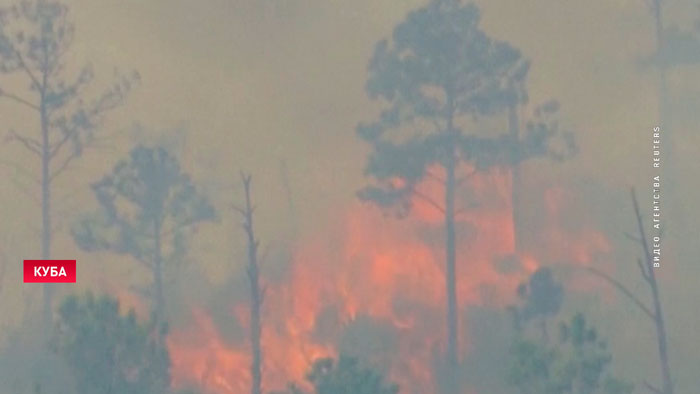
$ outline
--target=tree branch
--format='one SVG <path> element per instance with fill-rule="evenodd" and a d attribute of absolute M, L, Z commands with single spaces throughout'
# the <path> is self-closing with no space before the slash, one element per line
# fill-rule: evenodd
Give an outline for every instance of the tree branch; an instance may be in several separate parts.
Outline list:
<path fill-rule="evenodd" d="M 265 289 L 261 290 L 259 278 L 259 267 L 258 254 L 259 242 L 255 237 L 253 225 L 253 210 L 251 200 L 251 175 L 241 174 L 242 183 L 244 188 L 245 202 L 245 207 L 242 209 L 244 218 L 243 227 L 247 236 L 247 244 L 248 264 L 246 268 L 250 284 L 251 295 L 250 320 L 250 338 L 252 350 L 252 362 L 251 366 L 252 386 L 252 394 L 261 394 L 262 367 L 261 328 L 261 307 L 265 294 Z"/>
<path fill-rule="evenodd" d="M 52 172 L 51 173 L 49 177 L 49 182 L 51 182 L 58 176 L 67 168 L 71 161 L 73 161 L 78 155 L 78 154 L 74 152 L 67 156 L 64 160 L 59 166 L 57 169 Z"/>
<path fill-rule="evenodd" d="M 65 131 L 61 140 L 57 142 L 54 146 L 50 147 L 50 158 L 52 158 L 58 154 L 60 150 L 64 145 L 66 143 L 67 143 L 74 134 L 74 133 L 75 132 Z"/>
<path fill-rule="evenodd" d="M 148 269 L 151 270 L 153 269 L 153 264 L 147 260 L 139 256 L 133 256 L 134 259 Z"/>
<path fill-rule="evenodd" d="M 636 242 L 641 243 L 641 239 L 626 232 L 625 231 L 624 236 L 627 238 L 632 241 Z"/>
<path fill-rule="evenodd" d="M 653 386 L 645 380 L 644 379 L 643 383 L 649 390 L 656 394 L 664 394 L 661 390 Z"/>
<path fill-rule="evenodd" d="M 173 224 L 169 229 L 163 231 L 162 234 L 163 238 L 168 237 L 172 235 L 177 231 L 187 230 L 189 228 L 193 227 L 198 224 L 200 223 L 196 221 L 190 221 L 188 222 L 181 223 L 177 224 Z"/>
<path fill-rule="evenodd" d="M 34 104 L 29 101 L 14 94 L 3 91 L 5 90 L 0 89 L 0 97 L 5 97 L 12 100 L 16 102 L 24 105 L 34 110 L 39 111 L 39 107 L 35 104 Z"/>
<path fill-rule="evenodd" d="M 651 279 L 647 271 L 642 263 L 641 259 L 637 259 L 637 264 L 640 270 L 642 276 L 645 280 L 645 281 L 649 282 L 652 280 Z"/>
<path fill-rule="evenodd" d="M 653 320 L 657 319 L 656 318 L 653 312 L 635 295 L 620 282 L 614 278 L 607 274 L 592 267 L 584 267 L 584 269 L 597 276 L 605 280 L 624 294 L 634 302 L 647 316 Z"/>
<path fill-rule="evenodd" d="M 29 68 L 20 52 L 15 48 L 13 46 L 13 49 L 18 59 L 20 67 L 22 68 L 29 77 L 37 89 L 37 90 L 42 89 L 43 84 L 42 86 L 39 81 L 34 75 Z"/>
<path fill-rule="evenodd" d="M 648 265 L 651 266 L 652 262 L 652 258 L 650 252 L 647 239 L 642 221 L 642 216 L 640 212 L 639 205 L 636 197 L 636 193 L 634 189 L 631 189 L 633 203 L 635 214 L 637 221 L 638 229 L 640 236 L 640 241 L 645 253 L 645 258 Z"/>
<path fill-rule="evenodd" d="M 439 204 L 428 196 L 419 191 L 414 189 L 413 194 L 429 204 L 440 212 L 444 214 L 445 213 L 445 209 Z"/>
<path fill-rule="evenodd" d="M 50 176 L 50 181 L 52 180 L 65 170 L 69 163 L 80 155 L 76 152 L 72 152 L 64 161 Z M 68 142 L 75 132 L 69 133 L 64 133 L 64 138 L 51 148 L 50 155 L 50 159 L 53 159 L 59 152 L 62 146 L 67 142 Z M 100 141 L 102 139 L 98 138 L 90 141 L 83 141 L 83 149 L 91 148 L 95 148 L 95 143 Z"/>
<path fill-rule="evenodd" d="M 6 139 L 7 141 L 11 141 L 16 140 L 23 144 L 27 149 L 41 157 L 41 146 L 39 142 L 34 139 L 29 137 L 25 137 L 20 135 L 13 130 L 10 130 Z"/>
<path fill-rule="evenodd" d="M 656 389 L 649 385 L 646 386 L 657 393 L 669 394 L 673 394 L 673 381 L 671 376 L 667 350 L 668 342 L 660 298 L 653 265 L 652 253 L 649 247 L 648 239 L 645 233 L 638 201 L 636 195 L 635 188 L 630 190 L 642 246 L 647 265 L 645 272 L 648 279 L 647 281 L 651 291 L 655 319 L 653 319 L 655 324 L 658 344 L 659 358 L 663 383 L 663 388 L 660 390 Z"/>

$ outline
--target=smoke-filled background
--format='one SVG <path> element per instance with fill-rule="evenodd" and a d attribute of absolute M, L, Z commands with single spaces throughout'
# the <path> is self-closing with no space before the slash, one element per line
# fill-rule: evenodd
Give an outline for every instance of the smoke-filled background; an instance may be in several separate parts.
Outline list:
<path fill-rule="evenodd" d="M 514 224 L 510 166 L 496 166 L 469 179 L 455 194 L 466 210 L 456 221 L 457 365 L 450 365 L 447 332 L 444 208 L 425 202 L 444 199 L 439 168 L 437 186 L 425 177 L 414 185 L 422 197 L 402 219 L 357 194 L 378 178 L 365 170 L 374 147 L 357 134 L 358 125 L 378 118 L 387 101 L 368 96 L 369 65 L 376 49 L 412 11 L 431 6 L 428 1 L 211 0 L 207 1 L 75 1 L 64 2 L 75 28 L 72 44 L 61 56 L 68 81 L 79 79 L 81 67 L 90 63 L 95 77 L 76 94 L 88 104 L 124 78 L 131 78 L 122 100 L 87 128 L 95 137 L 77 152 L 69 142 L 53 164 L 60 172 L 51 182 L 51 259 L 77 259 L 77 283 L 53 288 L 51 323 L 47 324 L 42 286 L 22 283 L 22 260 L 42 258 L 41 156 L 23 136 L 41 139 L 42 123 L 36 109 L 18 101 L 38 97 L 21 66 L 0 74 L 0 376 L 0 393 L 146 392 L 187 390 L 220 394 L 256 393 L 251 338 L 251 275 L 243 172 L 250 175 L 261 301 L 261 386 L 264 393 L 284 391 L 291 382 L 307 393 L 390 393 L 392 389 L 347 387 L 328 370 L 314 371 L 316 360 L 349 357 L 406 393 L 632 393 L 695 394 L 700 386 L 700 349 L 697 275 L 699 209 L 697 112 L 700 107 L 700 8 L 691 0 L 661 0 L 663 50 L 658 53 L 654 0 L 572 1 L 475 1 L 480 14 L 479 28 L 491 39 L 508 43 L 530 62 L 524 86 L 528 97 L 514 109 L 523 134 L 539 105 L 556 99 L 559 130 L 577 145 L 562 161 L 539 156 L 519 163 L 519 230 Z M 151 255 L 98 247 L 91 230 L 102 207 L 94 185 L 137 148 L 173 159 L 212 211 L 181 235 L 177 201 L 172 232 L 163 243 L 163 310 L 156 314 Z M 80 308 L 60 307 L 69 295 L 83 296 L 86 291 L 119 299 L 122 316 L 133 307 L 147 345 L 167 349 L 167 381 L 156 388 L 132 371 L 145 369 L 142 354 L 121 373 L 105 373 L 125 381 L 124 386 L 91 382 L 82 375 L 118 370 L 120 358 L 65 339 L 68 318 L 80 319 Z M 645 263 L 629 188 L 636 188 L 647 237 L 657 234 L 652 226 L 652 129 L 662 123 L 664 134 L 662 266 L 654 271 L 666 332 L 668 363 L 659 358 L 659 335 L 653 293 L 636 262 Z M 571 343 L 558 339 L 560 321 L 577 325 L 579 312 L 607 345 L 597 367 L 581 367 L 592 359 L 540 355 L 566 353 Z M 486 137 L 509 132 L 508 108 L 466 123 Z M 538 271 L 543 272 L 552 308 L 532 313 Z M 26 26 L 4 13 L 3 29 Z M 628 290 L 652 312 L 650 317 L 626 294 Z M 664 386 L 664 363 L 670 371 L 673 387 Z M 387 181 L 399 188 L 406 182 L 398 175 Z M 93 332 L 88 320 L 73 333 Z M 147 326 L 167 322 L 167 333 Z M 59 121 L 54 126 L 56 142 L 63 136 Z M 601 378 L 587 387 L 587 373 Z M 561 374 L 574 383 L 553 382 Z M 359 372 L 361 382 L 374 379 Z"/>

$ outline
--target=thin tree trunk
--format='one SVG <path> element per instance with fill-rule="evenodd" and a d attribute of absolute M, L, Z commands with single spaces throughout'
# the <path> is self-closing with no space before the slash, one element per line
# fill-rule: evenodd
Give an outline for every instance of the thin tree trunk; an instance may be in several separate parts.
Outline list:
<path fill-rule="evenodd" d="M 676 150 L 674 126 L 669 103 L 668 72 L 670 64 L 666 63 L 664 58 L 665 54 L 664 28 L 663 17 L 662 0 L 652 0 L 651 8 L 654 25 L 654 32 L 656 44 L 656 67 L 658 82 L 657 90 L 658 98 L 658 125 L 661 129 L 661 177 L 663 189 L 666 194 L 665 200 L 669 202 L 666 206 L 672 217 L 672 225 L 665 223 L 665 236 L 670 240 L 674 239 L 673 234 L 679 234 L 686 229 L 686 216 L 683 211 L 685 204 L 681 202 L 682 195 L 678 187 L 680 182 L 677 182 L 678 162 L 674 157 Z"/>
<path fill-rule="evenodd" d="M 447 314 L 448 340 L 447 357 L 449 372 L 449 386 L 450 393 L 459 393 L 459 384 L 457 375 L 458 361 L 458 318 L 456 286 L 456 245 L 455 222 L 455 191 L 456 187 L 455 170 L 455 161 L 453 156 L 447 160 L 446 171 L 445 216 L 446 240 L 446 267 L 447 297 L 448 309 Z"/>
<path fill-rule="evenodd" d="M 448 158 L 447 164 L 445 169 L 447 173 L 447 178 L 445 182 L 445 239 L 446 269 L 447 293 L 447 364 L 449 376 L 449 393 L 459 393 L 459 383 L 457 377 L 457 369 L 459 361 L 458 357 L 457 320 L 457 256 L 455 236 L 455 189 L 456 187 L 454 158 Z"/>
<path fill-rule="evenodd" d="M 154 287 L 154 292 L 155 304 L 154 308 L 156 328 L 160 333 L 161 326 L 165 321 L 165 305 L 163 285 L 162 247 L 161 230 L 161 222 L 159 218 L 154 221 L 154 258 L 153 265 Z M 160 338 L 160 334 L 156 337 Z"/>
<path fill-rule="evenodd" d="M 519 162 L 515 161 L 511 167 L 511 195 L 512 217 L 513 226 L 514 250 L 517 253 L 522 251 L 522 222 L 520 206 L 521 186 L 521 178 Z M 510 135 L 516 145 L 520 142 L 519 129 L 519 122 L 517 110 L 517 103 L 514 102 L 509 105 L 508 119 Z"/>
<path fill-rule="evenodd" d="M 656 327 L 659 356 L 661 368 L 663 391 L 666 394 L 673 394 L 674 391 L 673 386 L 669 361 L 668 355 L 667 334 L 660 300 L 658 287 L 653 269 L 650 269 L 650 288 L 651 286 L 655 315 L 655 323 Z"/>
<path fill-rule="evenodd" d="M 253 210 L 250 193 L 251 185 L 251 176 L 247 175 L 242 175 L 242 179 L 245 195 L 245 207 L 239 210 L 244 218 L 243 227 L 246 233 L 247 239 L 247 250 L 248 260 L 247 273 L 249 278 L 251 295 L 250 323 L 252 356 L 251 371 L 252 382 L 251 389 L 251 394 L 262 394 L 261 384 L 262 378 L 261 364 L 262 360 L 261 339 L 261 319 L 260 314 L 263 296 L 260 285 L 259 280 L 258 247 L 259 243 L 255 238 L 253 222 Z"/>
<path fill-rule="evenodd" d="M 456 289 L 457 276 L 456 271 L 456 241 L 455 218 L 456 171 L 457 159 L 455 149 L 455 143 L 451 142 L 447 148 L 445 164 L 446 177 L 445 184 L 445 205 L 444 209 L 445 217 L 446 243 L 446 273 L 447 319 L 447 331 L 448 337 L 447 346 L 448 394 L 458 394 L 460 390 L 460 383 L 458 377 L 458 366 L 459 362 L 458 353 L 458 303 Z M 453 123 L 454 106 L 451 94 L 448 94 L 448 103 L 447 134 L 454 137 L 456 133 Z"/>
<path fill-rule="evenodd" d="M 259 285 L 257 266 L 249 265 L 249 277 L 251 285 L 251 342 L 253 357 L 251 367 L 252 384 L 251 391 L 252 394 L 261 394 L 261 363 L 262 359 L 261 342 L 261 324 L 260 320 L 261 296 Z"/>
<path fill-rule="evenodd" d="M 662 394 L 673 394 L 673 387 L 668 354 L 667 335 L 658 286 L 653 265 L 653 260 L 644 229 L 637 199 L 633 189 L 632 194 L 633 203 L 642 245 L 644 249 L 646 264 L 646 269 L 642 272 L 651 289 L 653 306 L 653 319 L 656 329 L 662 380 Z"/>
<path fill-rule="evenodd" d="M 50 164 L 51 158 L 49 132 L 45 94 L 45 90 L 42 86 L 40 96 L 40 123 L 42 137 L 41 166 L 41 195 L 42 217 L 41 239 L 42 259 L 47 260 L 51 258 L 51 241 L 52 237 L 51 220 L 51 215 Z M 45 330 L 49 330 L 52 324 L 52 305 L 54 288 L 54 284 L 46 283 L 43 287 L 43 310 L 44 326 Z"/>
<path fill-rule="evenodd" d="M 664 54 L 663 19 L 661 0 L 653 0 L 652 7 L 652 13 L 654 21 L 656 46 L 656 61 L 658 84 L 658 125 L 661 129 L 661 147 L 662 173 L 666 190 L 670 190 L 673 195 L 675 189 L 672 185 L 673 181 L 673 162 L 671 159 L 673 155 L 674 147 L 671 131 L 672 125 L 668 108 L 668 94 L 667 71 L 668 67 L 663 58 Z"/>
<path fill-rule="evenodd" d="M 668 98 L 667 67 L 662 58 L 664 54 L 664 26 L 661 0 L 652 0 L 652 12 L 655 28 L 657 70 L 658 74 L 658 110 L 659 124 L 661 128 L 662 148 L 662 179 L 664 179 L 665 189 L 671 191 L 671 199 L 675 199 L 675 184 L 672 170 L 674 162 L 671 160 L 674 148 L 673 136 L 668 129 L 673 128 L 668 109 Z M 667 335 L 653 263 L 643 226 L 636 196 L 633 189 L 632 195 L 647 266 L 647 274 L 645 278 L 650 286 L 654 311 L 653 319 L 656 327 L 660 363 L 662 379 L 662 394 L 673 394 L 673 386 L 668 356 Z M 676 220 L 683 221 L 684 215 L 675 215 Z M 672 206 L 679 206 L 677 203 Z"/>
<path fill-rule="evenodd" d="M 655 56 L 658 75 L 658 95 L 658 109 L 659 125 L 663 128 L 668 127 L 668 117 L 667 108 L 668 92 L 666 70 L 667 72 L 667 65 L 663 63 L 663 58 L 662 60 L 664 45 L 663 30 L 664 30 L 662 9 L 661 4 L 661 0 L 652 0 L 652 16 L 654 20 L 656 47 L 656 56 Z"/>

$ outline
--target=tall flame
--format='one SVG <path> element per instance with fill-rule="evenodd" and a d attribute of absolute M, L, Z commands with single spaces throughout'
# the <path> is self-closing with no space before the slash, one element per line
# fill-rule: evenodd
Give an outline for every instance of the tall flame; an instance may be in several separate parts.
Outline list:
<path fill-rule="evenodd" d="M 264 357 L 263 381 L 265 391 L 283 388 L 289 381 L 302 382 L 312 362 L 319 357 L 336 356 L 341 352 L 365 352 L 364 356 L 384 368 L 390 379 L 399 383 L 403 393 L 433 393 L 437 391 L 433 363 L 445 352 L 445 294 L 443 213 L 427 200 L 442 201 L 444 195 L 439 183 L 433 179 L 419 185 L 420 198 L 414 197 L 412 215 L 402 220 L 387 218 L 376 209 L 354 203 L 337 221 L 330 231 L 312 235 L 296 247 L 289 277 L 282 284 L 268 284 L 264 307 L 262 340 Z M 508 274 L 495 263 L 514 256 L 514 232 L 512 218 L 510 173 L 505 170 L 496 170 L 489 173 L 470 176 L 459 203 L 465 209 L 457 213 L 457 290 L 461 310 L 471 305 L 504 306 L 511 302 L 516 286 L 539 266 L 533 256 L 519 256 L 520 268 Z M 190 326 L 176 328 L 169 339 L 175 385 L 196 384 L 207 392 L 225 394 L 241 394 L 250 390 L 250 351 L 248 342 L 228 343 L 204 309 L 196 309 Z M 582 234 L 588 240 L 579 242 L 562 239 L 567 235 L 557 231 L 554 223 L 546 230 L 561 248 L 560 253 L 581 263 L 590 263 L 592 251 L 608 248 L 606 239 L 598 233 Z M 367 346 L 355 343 L 356 348 L 344 342 L 350 330 L 362 323 L 384 327 L 388 334 Z M 555 218 L 565 206 L 565 197 L 558 188 L 545 193 L 549 216 Z M 232 314 L 243 326 L 247 325 L 247 304 L 231 305 Z M 460 355 L 469 352 L 469 338 L 463 334 L 460 340 Z M 459 325 L 465 325 L 463 312 Z"/>

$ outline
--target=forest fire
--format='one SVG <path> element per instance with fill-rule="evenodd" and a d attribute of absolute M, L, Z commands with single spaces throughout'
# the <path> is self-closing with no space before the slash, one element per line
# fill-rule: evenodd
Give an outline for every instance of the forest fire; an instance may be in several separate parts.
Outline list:
<path fill-rule="evenodd" d="M 4 115 L 0 134 L 0 394 L 626 394 L 646 389 L 657 394 L 700 393 L 700 335 L 693 300 L 700 298 L 697 233 L 700 225 L 697 136 L 700 59 L 700 15 L 692 0 L 666 6 L 664 0 L 596 2 L 520 2 L 475 0 L 359 1 L 240 0 L 230 1 L 129 1 L 5 0 L 0 6 L 0 105 Z"/>
<path fill-rule="evenodd" d="M 400 384 L 402 393 L 436 393 L 435 366 L 439 364 L 445 348 L 445 297 L 443 213 L 423 200 L 416 197 L 412 213 L 402 220 L 385 217 L 378 209 L 359 204 L 352 206 L 333 229 L 323 234 L 313 234 L 296 248 L 290 274 L 284 285 L 269 284 L 265 298 L 263 317 L 263 387 L 265 392 L 282 389 L 290 382 L 304 384 L 304 376 L 316 358 L 349 354 L 367 360 L 387 373 L 389 378 Z M 510 176 L 507 170 L 495 170 L 488 174 L 472 176 L 464 189 L 471 193 L 460 202 L 465 209 L 457 213 L 458 291 L 461 333 L 459 354 L 463 357 L 469 350 L 469 338 L 464 329 L 467 306 L 482 305 L 502 308 L 513 302 L 516 286 L 539 266 L 534 257 L 514 256 L 514 229 L 512 218 Z M 175 386 L 193 384 L 210 393 L 239 394 L 249 391 L 250 348 L 247 339 L 233 344 L 224 341 L 219 330 L 204 310 L 197 309 L 190 327 L 175 328 L 169 340 Z M 596 232 L 584 234 L 588 240 L 565 240 L 566 233 L 551 234 L 561 244 L 556 253 L 564 253 L 575 263 L 586 264 L 590 262 L 590 252 L 607 249 L 606 239 Z M 554 215 L 566 204 L 564 195 L 554 189 L 545 193 L 549 214 Z M 421 186 L 422 195 L 438 201 L 442 198 L 437 182 L 426 181 Z M 247 305 L 231 305 L 232 317 L 245 327 L 247 323 Z M 513 261 L 515 268 L 503 269 L 504 261 Z M 547 222 L 557 224 L 556 217 Z"/>

